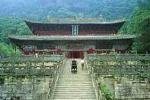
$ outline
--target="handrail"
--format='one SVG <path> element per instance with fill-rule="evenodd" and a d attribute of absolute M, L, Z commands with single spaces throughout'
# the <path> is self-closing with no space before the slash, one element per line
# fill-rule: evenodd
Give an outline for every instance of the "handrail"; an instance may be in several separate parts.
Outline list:
<path fill-rule="evenodd" d="M 94 73 L 93 68 L 90 64 L 89 66 L 89 63 L 86 62 L 86 64 L 88 71 L 91 75 L 92 82 L 93 84 L 94 89 L 95 87 L 96 100 L 100 100 L 102 97 L 102 96 L 99 89 L 98 82 L 97 84 L 96 78 Z M 102 100 L 104 100 L 103 98 Z"/>
<path fill-rule="evenodd" d="M 38 75 L 45 76 L 49 76 L 54 73 L 55 70 L 57 70 L 56 67 L 57 67 L 56 65 L 62 62 L 57 62 L 57 64 L 53 64 L 53 61 L 52 64 L 47 65 L 43 62 L 34 62 L 30 61 L 32 62 L 19 62 L 21 63 L 13 62 L 6 62 L 8 63 L 4 62 L 1 62 L 0 65 L 0 75 L 4 76 L 8 76 L 12 75 L 15 76 L 13 75 L 17 76 L 22 75 L 29 76 L 27 75 L 31 76 L 35 75 L 33 76 L 40 76 Z"/>
<path fill-rule="evenodd" d="M 31 61 L 57 61 L 55 62 L 60 61 L 62 61 L 64 57 L 65 56 L 59 55 L 51 55 L 49 56 L 37 56 L 39 57 L 31 56 L 14 56 L 3 58 L 0 59 L 0 62 L 15 62 L 13 61 L 18 62 L 16 61 L 20 62 Z"/>
<path fill-rule="evenodd" d="M 54 99 L 54 92 L 56 88 L 57 83 L 59 79 L 62 69 L 65 63 L 65 58 L 62 62 L 61 64 L 60 62 L 57 72 L 57 76 L 56 74 L 55 80 L 53 86 L 53 90 L 52 90 L 50 95 L 50 99 Z"/>
<path fill-rule="evenodd" d="M 53 81 L 51 85 L 51 87 L 49 93 L 49 98 L 52 99 L 53 97 L 55 88 L 59 77 L 61 66 L 61 62 L 57 67 L 54 77 Z"/>
<path fill-rule="evenodd" d="M 135 61 L 142 60 L 150 60 L 150 55 L 148 54 L 111 54 L 103 55 L 93 54 L 89 54 L 87 57 L 88 60 L 93 61 L 95 60 L 100 61 L 117 61 L 121 60 L 128 61 L 126 60 L 130 61 L 129 60 Z"/>

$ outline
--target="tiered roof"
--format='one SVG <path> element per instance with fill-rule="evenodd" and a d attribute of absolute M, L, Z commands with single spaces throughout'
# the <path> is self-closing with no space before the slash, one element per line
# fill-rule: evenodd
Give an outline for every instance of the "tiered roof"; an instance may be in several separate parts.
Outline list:
<path fill-rule="evenodd" d="M 10 36 L 8 37 L 12 40 L 16 40 L 20 41 L 23 40 L 23 41 L 27 40 L 31 40 L 46 41 L 52 41 L 67 40 L 120 40 L 120 39 L 124 40 L 129 39 L 133 39 L 137 37 L 134 35 L 129 35 L 120 34 L 116 35 L 109 35 L 95 36 L 90 35 L 92 36 L 42 36 L 30 35 L 16 36 Z"/>
<path fill-rule="evenodd" d="M 75 36 L 67 35 L 61 35 L 61 32 L 60 35 L 54 35 L 56 36 L 50 35 L 46 36 L 30 35 L 14 36 L 9 36 L 9 37 L 11 40 L 22 41 L 34 40 L 41 41 L 56 41 L 63 40 L 61 41 L 66 40 L 118 40 L 122 39 L 124 40 L 137 38 L 136 37 L 135 35 L 123 34 L 116 34 L 112 35 L 114 34 L 106 35 L 89 35 L 85 36 L 79 35 Z M 53 18 L 48 21 L 46 22 L 37 22 L 25 21 L 26 23 L 32 31 L 34 30 L 35 26 L 46 25 L 49 27 L 51 27 L 51 25 L 68 25 L 72 24 L 71 25 L 76 24 L 87 25 L 85 24 L 92 25 L 96 25 L 107 26 L 111 26 L 116 29 L 118 30 L 125 22 L 124 20 L 120 20 L 109 22 L 105 22 L 100 19 L 96 18 L 82 18 L 74 19 L 70 18 L 58 19 Z"/>

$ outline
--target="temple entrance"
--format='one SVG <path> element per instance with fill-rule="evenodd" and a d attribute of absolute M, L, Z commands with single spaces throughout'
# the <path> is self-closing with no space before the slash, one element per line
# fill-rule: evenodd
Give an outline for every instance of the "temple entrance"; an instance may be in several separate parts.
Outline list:
<path fill-rule="evenodd" d="M 84 58 L 84 52 L 82 51 L 69 51 L 67 57 L 70 58 Z"/>

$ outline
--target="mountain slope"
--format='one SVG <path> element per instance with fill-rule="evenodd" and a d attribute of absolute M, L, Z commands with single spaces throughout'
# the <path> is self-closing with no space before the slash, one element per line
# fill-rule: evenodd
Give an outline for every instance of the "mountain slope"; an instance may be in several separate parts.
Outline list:
<path fill-rule="evenodd" d="M 135 7 L 136 9 L 137 5 L 137 1 L 139 0 L 131 0 L 130 2 L 127 0 L 1 0 L 0 3 L 0 16 L 10 16 L 26 18 L 28 19 L 43 20 L 50 17 L 92 17 L 103 17 L 104 19 L 111 20 L 117 19 L 128 18 L 132 13 Z"/>

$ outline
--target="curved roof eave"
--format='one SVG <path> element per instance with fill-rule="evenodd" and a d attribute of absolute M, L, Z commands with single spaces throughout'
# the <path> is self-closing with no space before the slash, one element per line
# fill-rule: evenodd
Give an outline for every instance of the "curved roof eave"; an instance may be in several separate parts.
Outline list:
<path fill-rule="evenodd" d="M 35 35 L 31 36 L 30 35 L 28 36 L 9 36 L 9 38 L 13 40 L 28 41 L 33 41 L 31 40 L 36 41 L 66 41 L 79 40 L 83 41 L 81 40 L 85 41 L 83 40 L 89 40 L 93 41 L 98 40 L 120 40 L 133 39 L 137 37 L 134 35 L 118 35 L 104 36 L 33 36 Z"/>
<path fill-rule="evenodd" d="M 123 24 L 127 21 L 123 20 L 118 20 L 112 21 L 108 22 L 110 21 L 104 21 L 106 22 L 98 20 L 88 21 L 89 20 L 85 21 L 82 21 L 78 20 L 68 21 L 70 20 L 66 21 L 60 20 L 61 21 L 54 20 L 56 21 L 45 22 L 33 21 L 25 20 L 26 23 L 29 24 L 27 23 L 32 24 L 42 24 L 40 25 L 44 24 L 42 25 L 47 24 L 97 24 L 104 25 L 117 24 Z"/>

